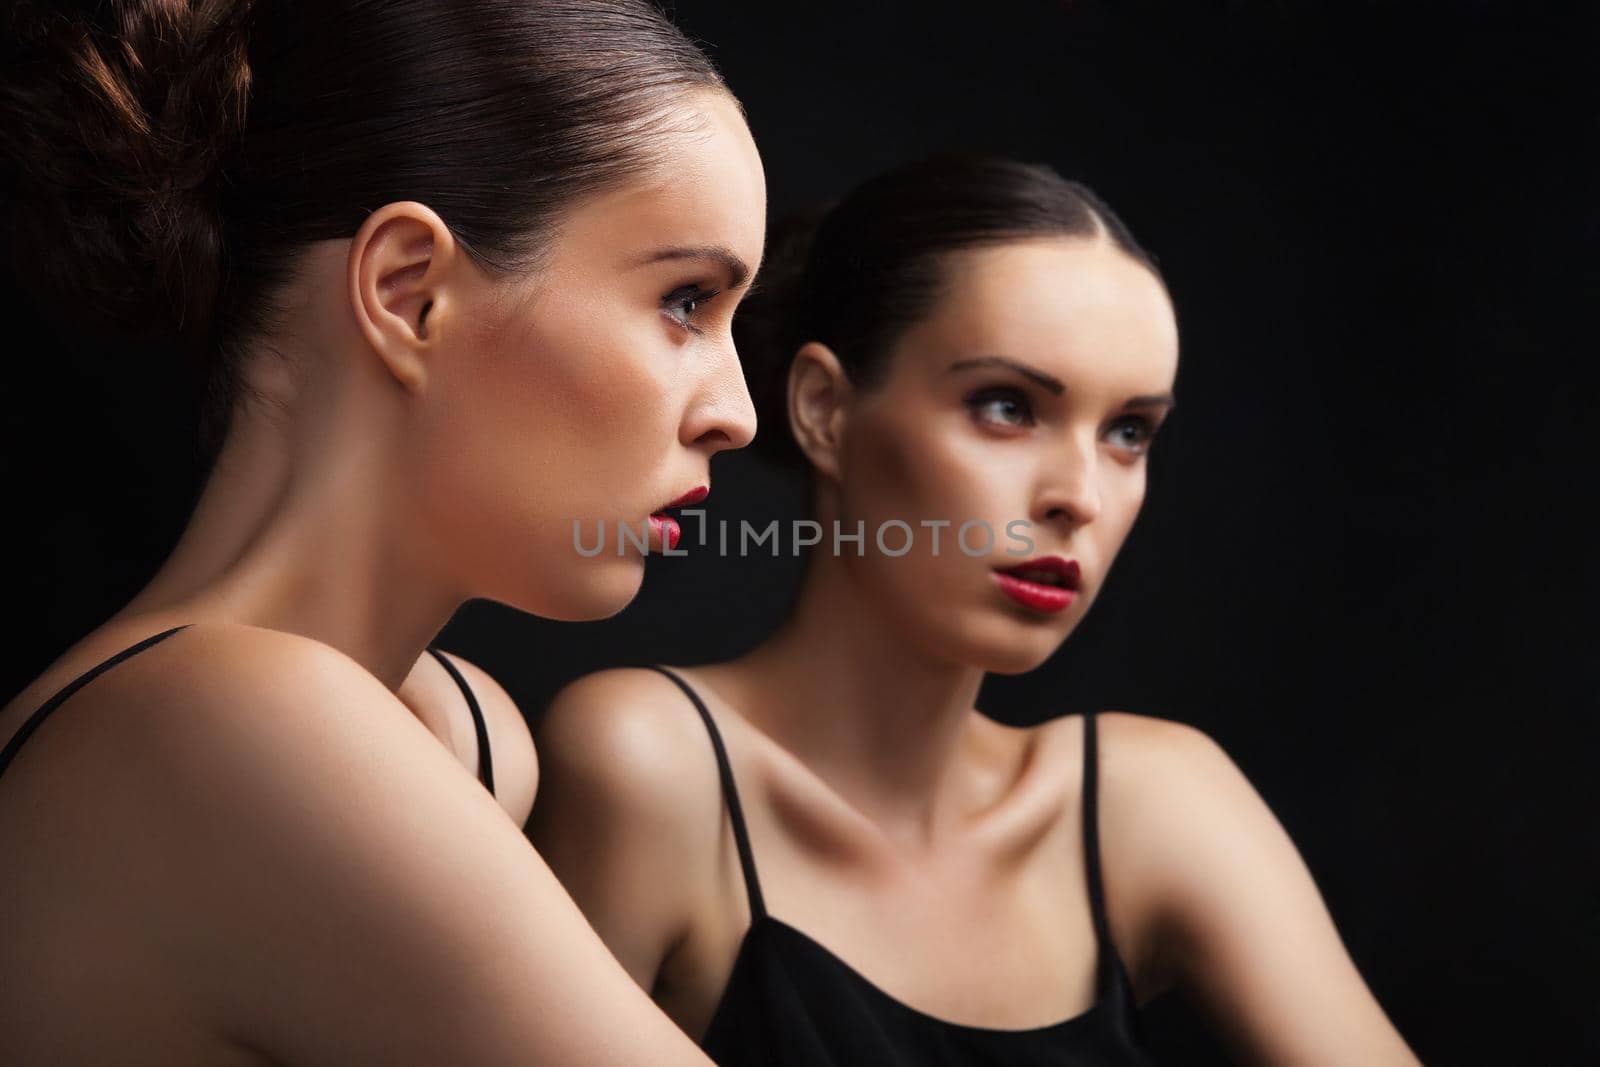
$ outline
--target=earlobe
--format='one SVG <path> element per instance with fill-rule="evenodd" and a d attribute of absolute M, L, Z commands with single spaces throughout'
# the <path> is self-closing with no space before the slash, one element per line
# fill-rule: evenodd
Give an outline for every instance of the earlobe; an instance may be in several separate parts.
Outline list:
<path fill-rule="evenodd" d="M 853 388 L 835 353 L 827 346 L 817 342 L 808 342 L 800 347 L 790 365 L 788 384 L 788 412 L 791 430 L 798 445 L 819 472 L 831 478 L 839 476 L 839 455 L 846 427 Z"/>
<path fill-rule="evenodd" d="M 425 383 L 445 295 L 442 283 L 455 252 L 455 242 L 437 213 L 417 202 L 397 202 L 384 205 L 366 220 L 351 242 L 349 268 L 352 305 L 359 327 L 379 360 L 379 366 L 405 389 L 415 391 Z"/>

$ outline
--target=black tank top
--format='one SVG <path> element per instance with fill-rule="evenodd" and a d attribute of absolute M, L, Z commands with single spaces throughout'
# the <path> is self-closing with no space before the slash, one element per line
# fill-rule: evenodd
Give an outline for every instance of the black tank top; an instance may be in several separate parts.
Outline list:
<path fill-rule="evenodd" d="M 147 638 L 106 659 L 81 674 L 58 691 L 29 717 L 0 751 L 0 777 L 4 774 L 22 746 L 47 717 L 80 689 L 102 673 L 185 628 L 185 623 Z M 493 774 L 487 729 L 480 707 L 470 686 L 454 665 L 436 649 L 430 646 L 427 650 L 447 671 L 463 694 L 474 722 L 479 754 L 479 779 L 490 792 L 494 792 Z"/>
<path fill-rule="evenodd" d="M 720 1067 L 1081 1067 L 1151 1067 L 1155 1062 L 1139 1041 L 1137 1010 L 1131 984 L 1110 936 L 1101 881 L 1096 808 L 1097 755 L 1094 713 L 1085 713 L 1082 811 L 1088 893 L 1098 948 L 1095 1004 L 1089 1010 L 1054 1024 L 1023 1030 L 995 1029 L 955 1023 L 921 1012 L 888 994 L 811 937 L 766 912 L 733 775 L 720 733 L 701 698 L 679 675 L 663 666 L 651 667 L 672 679 L 692 701 L 710 733 L 753 918 L 741 943 L 732 972 L 700 1045 Z"/>

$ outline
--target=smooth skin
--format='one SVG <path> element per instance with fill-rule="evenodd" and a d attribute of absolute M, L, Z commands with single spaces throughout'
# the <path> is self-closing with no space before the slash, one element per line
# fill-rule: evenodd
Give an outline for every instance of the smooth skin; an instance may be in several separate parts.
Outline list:
<path fill-rule="evenodd" d="M 892 996 L 930 1015 L 969 1025 L 1022 1030 L 1061 1021 L 1093 1006 L 1095 953 L 1080 835 L 1083 717 L 1071 714 L 1026 730 L 995 723 L 973 707 L 985 671 L 1022 672 L 1041 664 L 1077 626 L 1095 598 L 1144 501 L 1149 442 L 1171 405 L 1141 398 L 1170 393 L 1177 373 L 1178 337 L 1169 298 L 1154 275 L 1103 239 L 1034 239 L 951 255 L 944 297 L 896 346 L 884 381 L 857 391 L 830 350 L 814 342 L 798 350 L 789 377 L 789 426 L 814 468 L 814 516 L 826 531 L 865 522 L 867 551 L 815 549 L 795 611 L 771 637 L 739 659 L 679 671 L 703 695 L 726 740 L 770 914 L 815 938 Z M 1122 711 L 1100 713 L 1100 835 L 1112 936 L 1142 1002 L 1177 984 L 1198 995 L 1242 1062 L 1280 1067 L 1376 1067 L 1417 1062 L 1360 977 L 1293 842 L 1239 769 L 1209 737 L 1188 725 Z M 583 677 L 560 692 L 536 730 L 544 777 L 529 827 L 537 846 L 635 979 L 690 1036 L 704 1036 L 750 919 L 711 747 L 699 717 L 671 681 L 650 670 L 618 669 Z M 992 570 L 1020 562 L 1002 533 L 988 557 L 956 550 L 955 527 L 981 518 L 999 533 L 1015 518 L 1031 520 L 1032 556 L 1058 554 L 1080 562 L 1084 592 L 1060 615 L 1034 614 L 997 590 Z M 892 520 L 950 519 L 937 557 L 923 528 L 912 552 L 898 559 L 876 552 L 872 531 Z"/>
<path fill-rule="evenodd" d="M 749 442 L 755 421 L 729 331 L 732 308 L 762 253 L 766 193 L 759 157 L 738 107 L 722 92 L 688 93 L 663 124 L 660 161 L 648 174 L 572 207 L 539 270 L 507 279 L 482 273 L 426 204 L 399 201 L 376 209 L 353 238 L 310 247 L 289 293 L 285 330 L 248 370 L 267 402 L 241 407 L 190 525 L 160 573 L 120 614 L 82 640 L 0 713 L 0 739 L 71 678 L 124 647 L 177 623 L 194 625 L 95 679 L 41 726 L 0 782 L 0 1061 L 9 1064 L 704 1064 L 708 1061 L 630 980 L 518 828 L 537 773 L 502 690 L 469 669 L 494 725 L 494 758 L 516 785 L 502 808 L 476 780 L 460 743 L 466 706 L 422 651 L 465 599 L 486 596 L 551 618 L 600 618 L 622 610 L 642 582 L 644 552 L 581 557 L 572 548 L 573 518 L 640 521 L 707 477 L 711 455 Z"/>
<path fill-rule="evenodd" d="M 524 826 L 530 814 L 537 788 L 538 772 L 537 758 L 527 723 L 518 706 L 492 676 L 463 657 L 440 651 L 460 671 L 478 702 L 485 724 L 494 772 L 494 796 L 518 827 Z M 475 779 L 480 775 L 481 760 L 475 725 L 458 684 L 431 655 L 422 655 L 395 694 Z"/>

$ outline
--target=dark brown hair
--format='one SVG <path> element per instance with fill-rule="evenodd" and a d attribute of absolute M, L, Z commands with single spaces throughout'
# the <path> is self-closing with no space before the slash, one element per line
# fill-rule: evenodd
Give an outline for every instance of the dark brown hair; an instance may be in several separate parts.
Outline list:
<path fill-rule="evenodd" d="M 611 188 L 651 166 L 675 97 L 690 88 L 726 88 L 706 56 L 646 0 L 123 0 L 91 6 L 21 1 L 8 19 L 0 85 L 0 163 L 6 236 L 14 273 L 36 298 L 72 316 L 92 313 L 130 338 L 171 338 L 203 367 L 209 382 L 205 439 L 214 446 L 241 387 L 241 364 L 250 340 L 273 329 L 282 313 L 270 297 L 290 276 L 296 252 L 312 241 L 352 236 L 369 213 L 389 201 L 418 200 L 435 209 L 473 260 L 496 272 L 530 268 L 559 215 L 581 196 Z"/>
<path fill-rule="evenodd" d="M 1092 190 L 1043 166 L 992 156 L 965 154 L 930 157 L 870 178 L 837 202 L 799 211 L 772 226 L 759 289 L 747 296 L 735 321 L 736 340 L 763 431 L 754 441 L 758 451 L 783 466 L 810 469 L 787 427 L 787 375 L 796 350 L 810 340 L 828 345 L 856 387 L 869 388 L 879 379 L 894 343 L 929 311 L 947 283 L 946 256 L 956 251 L 1035 237 L 1105 237 L 1160 278 L 1154 258 L 1137 243 L 1124 223 Z"/>

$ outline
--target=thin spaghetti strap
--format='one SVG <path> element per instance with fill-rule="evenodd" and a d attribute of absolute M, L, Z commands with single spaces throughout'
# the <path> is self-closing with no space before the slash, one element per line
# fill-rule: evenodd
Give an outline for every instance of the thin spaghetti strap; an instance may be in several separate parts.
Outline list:
<path fill-rule="evenodd" d="M 189 625 L 183 624 L 146 638 L 101 662 L 78 676 L 58 691 L 32 714 L 13 735 L 0 753 L 0 775 L 4 774 L 23 744 L 42 723 L 47 716 L 84 686 L 112 667 L 156 644 Z"/>
<path fill-rule="evenodd" d="M 474 693 L 466 680 L 455 666 L 436 648 L 430 646 L 426 649 L 450 675 L 464 696 L 474 723 L 478 754 L 480 780 L 491 795 L 495 794 L 493 766 L 486 722 Z"/>
<path fill-rule="evenodd" d="M 1109 942 L 1109 929 L 1105 907 L 1100 858 L 1097 805 L 1098 793 L 1098 768 L 1096 718 L 1092 710 L 1084 713 L 1083 732 L 1083 762 L 1081 812 L 1087 882 L 1093 922 L 1097 938 L 1103 945 Z"/>
<path fill-rule="evenodd" d="M 710 735 L 718 764 L 722 787 L 727 804 L 748 896 L 752 922 L 764 917 L 766 913 L 749 838 L 731 767 L 720 732 L 704 703 L 694 689 L 674 671 L 662 666 L 650 665 L 649 669 L 655 670 L 667 676 L 687 695 L 698 711 Z"/>
<path fill-rule="evenodd" d="M 1095 711 L 1084 712 L 1082 791 L 1081 804 L 1085 867 L 1093 924 L 1098 945 L 1097 960 L 1097 980 L 1101 998 L 1113 1000 L 1112 1011 L 1120 1016 L 1132 1011 L 1131 985 L 1116 949 L 1111 934 L 1104 893 L 1099 835 L 1098 802 L 1098 745 Z"/>

